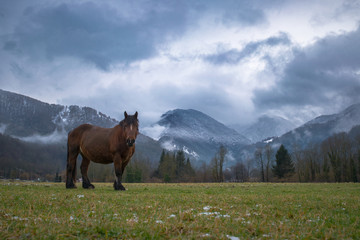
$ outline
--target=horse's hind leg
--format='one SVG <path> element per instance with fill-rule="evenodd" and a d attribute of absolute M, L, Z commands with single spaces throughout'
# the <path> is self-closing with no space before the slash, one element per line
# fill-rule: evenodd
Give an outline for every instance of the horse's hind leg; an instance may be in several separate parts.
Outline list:
<path fill-rule="evenodd" d="M 69 143 L 68 146 L 67 162 L 66 179 L 66 188 L 76 188 L 75 184 L 76 180 L 76 164 L 78 153 L 78 148 L 76 147 L 69 146 Z"/>
<path fill-rule="evenodd" d="M 89 160 L 83 156 L 82 157 L 83 159 L 80 167 L 82 176 L 82 180 L 83 180 L 82 184 L 83 188 L 89 189 L 93 189 L 96 187 L 92 184 L 91 184 L 87 174 L 89 165 L 90 164 L 90 160 Z"/>

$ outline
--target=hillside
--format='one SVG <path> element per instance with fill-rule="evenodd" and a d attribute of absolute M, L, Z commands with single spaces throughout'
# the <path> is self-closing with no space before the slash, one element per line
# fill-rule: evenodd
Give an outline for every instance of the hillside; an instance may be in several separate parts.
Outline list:
<path fill-rule="evenodd" d="M 279 137 L 271 137 L 250 145 L 246 146 L 239 151 L 239 157 L 245 160 L 246 158 L 253 157 L 256 148 L 264 148 L 265 145 L 270 144 L 275 151 L 282 143 L 291 152 L 295 145 L 298 149 L 312 148 L 315 145 L 320 143 L 334 134 L 342 132 L 353 134 L 358 131 L 360 123 L 360 104 L 353 104 L 339 113 L 328 115 L 323 115 L 313 119 L 304 124 L 299 127 L 287 132 Z"/>
<path fill-rule="evenodd" d="M 201 160 L 209 162 L 214 156 L 218 148 L 222 145 L 226 146 L 231 151 L 234 147 L 246 145 L 250 143 L 249 140 L 234 130 L 217 121 L 204 113 L 191 109 L 187 110 L 178 109 L 169 111 L 162 115 L 160 120 L 152 126 L 161 130 L 158 137 L 158 141 L 161 145 L 163 147 L 169 150 L 183 150 L 195 160 Z"/>
<path fill-rule="evenodd" d="M 278 116 L 273 116 L 263 115 L 254 123 L 241 132 L 241 134 L 245 136 L 249 139 L 254 143 L 265 139 L 269 137 L 273 137 L 280 136 L 289 131 L 295 128 L 295 124 L 294 124 L 288 120 Z"/>
<path fill-rule="evenodd" d="M 274 141 L 288 145 L 296 144 L 301 147 L 307 147 L 313 144 L 318 143 L 322 141 L 332 135 L 336 133 L 344 132 L 348 132 L 355 126 L 360 124 L 360 104 L 355 104 L 350 106 L 344 110 L 336 114 L 328 115 L 323 115 L 316 118 L 293 130 L 288 132 Z"/>

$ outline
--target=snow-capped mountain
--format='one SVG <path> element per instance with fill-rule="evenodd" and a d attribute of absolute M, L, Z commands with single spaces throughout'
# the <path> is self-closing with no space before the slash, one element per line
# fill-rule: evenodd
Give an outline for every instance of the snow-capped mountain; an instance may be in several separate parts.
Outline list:
<path fill-rule="evenodd" d="M 348 132 L 354 127 L 360 125 L 360 104 L 355 104 L 350 106 L 344 110 L 336 114 L 328 115 L 323 115 L 316 118 L 304 124 L 303 125 L 288 132 L 279 137 L 268 138 L 257 143 L 252 145 L 249 145 L 242 150 L 242 154 L 247 153 L 251 155 L 257 147 L 263 147 L 267 144 L 271 145 L 275 148 L 283 144 L 291 151 L 291 150 L 295 145 L 299 148 L 305 148 L 310 147 L 314 144 L 320 143 L 329 137 L 336 133 L 344 132 Z"/>
<path fill-rule="evenodd" d="M 341 112 L 337 114 L 327 115 L 323 115 L 316 118 L 310 121 L 305 124 L 307 126 L 318 125 L 325 124 L 329 126 L 329 133 L 349 132 L 353 126 L 358 125 L 360 124 L 360 103 L 358 103 L 350 106 Z"/>
<path fill-rule="evenodd" d="M 49 135 L 55 132 L 66 132 L 83 123 L 89 123 L 104 127 L 112 127 L 119 122 L 89 107 L 65 106 L 45 103 L 29 97 L 14 93 L 0 90 L 0 123 L 3 129 L 3 133 L 8 135 L 22 137 L 29 137 L 33 135 Z"/>
<path fill-rule="evenodd" d="M 344 132 L 349 133 L 350 131 L 354 131 L 360 127 L 360 104 L 355 104 L 336 114 L 320 116 L 286 133 L 279 137 L 270 137 L 262 140 L 250 145 L 245 146 L 238 151 L 238 158 L 245 160 L 254 157 L 254 153 L 257 148 L 264 148 L 268 143 L 273 149 L 273 155 L 275 153 L 281 144 L 282 144 L 291 152 L 295 146 L 299 149 L 311 148 L 314 144 L 319 144 L 326 139 L 336 133 Z"/>
<path fill-rule="evenodd" d="M 305 147 L 311 144 L 318 143 L 324 140 L 332 135 L 336 133 L 343 132 L 348 132 L 355 126 L 360 124 L 360 104 L 354 104 L 337 114 L 327 115 L 323 115 L 316 118 L 293 130 L 283 135 L 279 139 L 279 141 L 285 143 L 290 143 Z"/>
<path fill-rule="evenodd" d="M 152 130 L 156 129 L 157 136 L 152 136 L 160 142 L 163 147 L 169 150 L 184 150 L 189 155 L 198 160 L 202 160 L 209 161 L 214 155 L 220 146 L 220 145 L 224 145 L 230 150 L 236 146 L 250 144 L 249 140 L 234 130 L 217 121 L 204 113 L 191 109 L 187 110 L 178 109 L 169 111 L 162 115 L 160 120 L 152 126 Z M 151 129 L 147 129 L 148 133 Z"/>
<path fill-rule="evenodd" d="M 280 136 L 285 133 L 295 128 L 297 126 L 291 122 L 290 121 L 278 116 L 272 116 L 264 115 L 257 119 L 257 121 L 253 124 L 251 125 L 243 131 L 240 133 L 245 136 L 254 143 L 265 139 L 271 137 L 275 137 Z"/>

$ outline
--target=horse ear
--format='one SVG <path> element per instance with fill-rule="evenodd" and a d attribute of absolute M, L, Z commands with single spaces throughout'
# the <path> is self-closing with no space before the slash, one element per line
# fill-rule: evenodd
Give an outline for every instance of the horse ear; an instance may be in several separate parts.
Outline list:
<path fill-rule="evenodd" d="M 137 120 L 138 117 L 138 112 L 136 111 L 135 115 L 134 115 Z"/>
<path fill-rule="evenodd" d="M 128 115 L 126 111 L 125 110 L 124 114 L 125 120 L 128 116 Z"/>

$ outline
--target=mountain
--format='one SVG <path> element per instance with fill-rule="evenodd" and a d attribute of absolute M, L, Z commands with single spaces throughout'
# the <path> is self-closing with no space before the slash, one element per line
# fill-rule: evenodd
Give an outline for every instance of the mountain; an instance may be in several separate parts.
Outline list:
<path fill-rule="evenodd" d="M 204 113 L 191 109 L 187 110 L 178 109 L 169 111 L 162 115 L 160 120 L 155 124 L 153 125 L 153 129 L 158 129 L 158 142 L 165 148 L 169 150 L 184 150 L 188 155 L 197 160 L 202 160 L 208 162 L 213 158 L 220 145 L 227 147 L 230 151 L 234 148 L 240 145 L 245 145 L 250 143 L 249 140 L 234 130 L 217 121 Z"/>
<path fill-rule="evenodd" d="M 26 146 L 27 149 L 36 149 L 30 144 L 22 144 L 25 142 L 31 143 L 52 145 L 52 148 L 62 149 L 62 153 L 56 152 L 56 156 L 49 156 L 47 161 L 51 161 L 52 157 L 57 159 L 62 158 L 62 164 L 59 165 L 60 169 L 64 169 L 66 162 L 66 150 L 67 132 L 81 124 L 88 123 L 103 127 L 112 127 L 120 122 L 108 116 L 89 107 L 80 107 L 75 105 L 69 106 L 64 106 L 56 104 L 48 104 L 32 98 L 11 92 L 0 90 L 0 133 L 6 136 L 2 141 L 10 141 L 10 137 L 20 140 L 22 146 Z M 162 149 L 158 143 L 149 137 L 139 134 L 137 139 L 136 154 L 148 159 L 152 163 L 158 163 Z M 17 142 L 11 140 L 12 145 Z M 0 154 L 0 162 L 2 157 Z M 36 147 L 37 150 L 41 147 Z"/>
<path fill-rule="evenodd" d="M 288 120 L 278 116 L 273 116 L 263 115 L 253 124 L 251 125 L 243 131 L 240 133 L 245 136 L 254 143 L 265 139 L 269 137 L 273 137 L 280 136 L 289 131 L 295 128 L 295 124 L 294 124 Z"/>
<path fill-rule="evenodd" d="M 360 124 L 360 104 L 354 104 L 336 114 L 328 115 L 323 115 L 309 121 L 301 126 L 286 133 L 279 137 L 274 137 L 268 138 L 251 145 L 244 147 L 239 153 L 243 159 L 249 156 L 253 157 L 253 154 L 257 148 L 263 148 L 266 144 L 270 144 L 276 150 L 282 143 L 290 152 L 295 145 L 300 149 L 304 149 L 320 143 L 329 137 L 336 133 L 344 132 L 348 133 L 352 129 L 357 129 Z"/>
<path fill-rule="evenodd" d="M 301 147 L 306 147 L 312 144 L 318 143 L 324 140 L 332 135 L 336 133 L 343 132 L 348 132 L 355 126 L 360 124 L 360 104 L 354 104 L 339 113 L 330 115 L 323 115 L 316 118 L 293 130 L 288 132 L 280 137 L 278 141 L 282 143 L 289 144 L 295 144 L 295 143 Z"/>
<path fill-rule="evenodd" d="M 48 104 L 32 98 L 18 94 L 13 93 L 6 91 L 0 90 L 0 124 L 2 124 L 3 133 L 8 135 L 22 137 L 29 137 L 33 135 L 49 135 L 55 132 L 67 132 L 79 125 L 83 123 L 89 123 L 104 127 L 112 127 L 119 122 L 89 107 L 65 106 L 54 104 Z"/>

